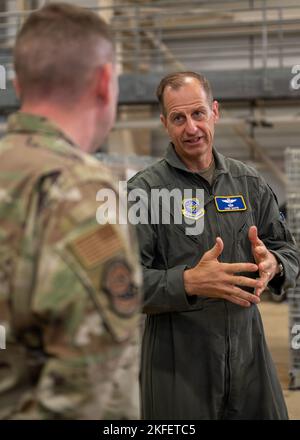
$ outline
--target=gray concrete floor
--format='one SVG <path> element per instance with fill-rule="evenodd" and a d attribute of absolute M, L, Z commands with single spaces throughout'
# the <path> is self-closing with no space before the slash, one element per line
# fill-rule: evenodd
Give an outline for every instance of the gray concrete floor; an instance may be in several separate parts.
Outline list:
<path fill-rule="evenodd" d="M 263 300 L 260 305 L 260 309 L 264 325 L 267 341 L 275 363 L 281 383 L 289 413 L 290 419 L 299 420 L 300 418 L 300 390 L 288 390 L 289 376 L 288 377 L 289 368 L 289 349 L 288 306 L 287 302 L 279 303 L 275 303 L 268 299 L 268 294 L 264 294 Z"/>

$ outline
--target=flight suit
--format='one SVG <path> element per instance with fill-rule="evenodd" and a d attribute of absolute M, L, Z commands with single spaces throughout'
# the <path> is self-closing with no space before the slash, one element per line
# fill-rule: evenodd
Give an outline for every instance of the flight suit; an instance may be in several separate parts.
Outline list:
<path fill-rule="evenodd" d="M 204 230 L 197 235 L 186 235 L 186 220 L 182 214 L 182 224 L 177 224 L 171 214 L 169 224 L 145 222 L 137 225 L 141 257 L 144 274 L 144 311 L 147 315 L 142 348 L 141 384 L 143 417 L 147 419 L 287 419 L 287 412 L 278 378 L 266 343 L 259 308 L 254 304 L 245 308 L 224 300 L 186 295 L 183 280 L 183 271 L 195 266 L 205 252 L 213 247 L 217 236 L 221 236 L 225 247 L 218 261 L 229 263 L 244 262 L 254 262 L 248 232 L 250 225 L 257 225 L 259 238 L 284 266 L 284 278 L 276 277 L 268 284 L 278 295 L 285 289 L 294 285 L 299 272 L 299 257 L 295 243 L 280 213 L 273 192 L 255 170 L 238 161 L 226 157 L 213 150 L 216 167 L 212 186 L 197 173 L 189 171 L 175 153 L 174 146 L 170 144 L 165 158 L 135 175 L 128 183 L 128 190 L 141 189 L 147 194 L 150 201 L 148 209 L 150 219 L 151 203 L 151 190 L 169 189 L 191 190 L 204 189 Z M 243 196 L 245 210 L 230 210 L 225 212 L 218 210 L 215 197 Z M 246 276 L 255 277 L 259 275 L 247 273 Z M 161 202 L 160 210 L 167 209 Z"/>

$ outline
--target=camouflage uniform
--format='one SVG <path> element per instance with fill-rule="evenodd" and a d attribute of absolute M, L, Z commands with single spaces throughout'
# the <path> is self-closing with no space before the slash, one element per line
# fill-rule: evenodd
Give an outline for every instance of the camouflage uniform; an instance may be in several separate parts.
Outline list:
<path fill-rule="evenodd" d="M 56 127 L 46 119 L 23 113 L 10 116 L 7 134 L 0 143 L 0 325 L 4 325 L 7 333 L 6 350 L 0 350 L 0 419 L 71 418 L 79 419 L 138 418 L 138 329 L 140 298 L 140 277 L 134 245 L 127 226 L 110 224 L 100 225 L 96 222 L 96 211 L 100 204 L 96 200 L 96 192 L 102 188 L 113 188 L 110 174 L 97 160 L 82 152 Z"/>

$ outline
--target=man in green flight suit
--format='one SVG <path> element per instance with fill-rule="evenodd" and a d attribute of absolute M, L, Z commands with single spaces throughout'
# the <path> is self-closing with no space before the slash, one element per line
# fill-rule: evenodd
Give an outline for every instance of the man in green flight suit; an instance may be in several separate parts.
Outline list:
<path fill-rule="evenodd" d="M 115 118 L 118 89 L 113 41 L 109 27 L 98 15 L 85 9 L 62 3 L 52 3 L 31 14 L 25 22 L 17 37 L 15 49 L 16 90 L 21 100 L 21 110 L 9 118 L 7 132 L 0 143 L 0 325 L 6 329 L 6 349 L 0 351 L 0 419 L 135 419 L 139 416 L 138 393 L 140 294 L 140 274 L 135 242 L 131 240 L 128 227 L 115 224 L 98 224 L 96 220 L 96 193 L 104 187 L 115 191 L 110 172 L 88 153 L 93 153 L 101 144 L 111 128 Z"/>
<path fill-rule="evenodd" d="M 193 72 L 181 72 L 165 76 L 158 86 L 157 95 L 161 108 L 161 120 L 171 140 L 165 158 L 134 176 L 129 182 L 129 191 L 138 189 L 146 193 L 149 203 L 149 218 L 162 218 L 157 209 L 165 210 L 164 206 L 153 206 L 152 190 L 191 190 L 192 196 L 175 200 L 169 223 L 162 221 L 142 222 L 137 225 L 144 276 L 145 301 L 143 310 L 147 315 L 143 340 L 141 376 L 143 418 L 149 419 L 284 419 L 288 417 L 283 395 L 272 360 L 267 347 L 258 306 L 260 296 L 267 285 L 278 294 L 288 287 L 294 285 L 299 272 L 299 258 L 294 240 L 280 215 L 274 193 L 255 170 L 238 161 L 222 156 L 213 146 L 215 124 L 219 117 L 218 102 L 213 99 L 210 86 L 205 77 Z M 187 225 L 193 220 L 203 219 L 203 232 L 187 234 Z M 182 224 L 174 220 L 176 204 L 181 208 Z M 200 189 L 203 195 L 202 201 L 195 191 Z"/>

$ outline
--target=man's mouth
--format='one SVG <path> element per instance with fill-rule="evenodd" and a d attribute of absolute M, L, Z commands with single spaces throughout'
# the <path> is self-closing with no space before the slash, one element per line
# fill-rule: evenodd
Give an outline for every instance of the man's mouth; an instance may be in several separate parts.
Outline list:
<path fill-rule="evenodd" d="M 188 139 L 184 140 L 184 143 L 191 145 L 193 145 L 198 144 L 203 138 L 204 140 L 204 136 L 195 136 L 195 137 Z"/>

